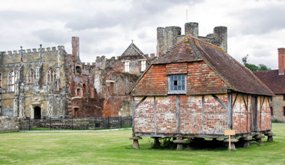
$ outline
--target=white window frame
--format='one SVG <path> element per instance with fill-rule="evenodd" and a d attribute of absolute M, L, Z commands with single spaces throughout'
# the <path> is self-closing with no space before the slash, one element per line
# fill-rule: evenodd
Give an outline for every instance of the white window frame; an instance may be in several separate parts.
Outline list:
<path fill-rule="evenodd" d="M 146 60 L 142 60 L 141 63 L 141 72 L 145 71 L 146 67 Z"/>
<path fill-rule="evenodd" d="M 130 72 L 130 61 L 125 61 L 124 64 L 124 68 L 125 72 Z"/>

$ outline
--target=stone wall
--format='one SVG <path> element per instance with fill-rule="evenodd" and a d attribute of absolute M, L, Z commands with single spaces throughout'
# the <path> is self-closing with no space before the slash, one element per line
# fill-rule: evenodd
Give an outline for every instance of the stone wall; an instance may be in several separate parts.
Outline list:
<path fill-rule="evenodd" d="M 272 100 L 273 108 L 273 120 L 282 121 L 280 122 L 285 122 L 285 115 L 284 113 L 285 109 L 284 111 L 285 107 L 284 109 L 285 105 L 285 102 L 283 98 L 283 95 L 278 95 L 274 96 Z"/>
<path fill-rule="evenodd" d="M 6 132 L 15 131 L 19 131 L 19 122 L 18 118 L 13 118 L 5 116 L 0 116 L 0 132 Z"/>
<path fill-rule="evenodd" d="M 222 26 L 218 26 L 213 29 L 213 33 L 211 33 L 205 36 L 199 36 L 199 32 L 198 23 L 194 22 L 190 22 L 185 24 L 185 35 L 181 34 L 181 28 L 176 26 L 160 27 L 157 28 L 157 52 L 158 56 L 159 56 L 167 52 L 168 50 L 179 42 L 182 41 L 184 36 L 190 34 L 200 39 L 211 43 L 220 47 L 225 51 L 227 52 L 227 27 Z"/>

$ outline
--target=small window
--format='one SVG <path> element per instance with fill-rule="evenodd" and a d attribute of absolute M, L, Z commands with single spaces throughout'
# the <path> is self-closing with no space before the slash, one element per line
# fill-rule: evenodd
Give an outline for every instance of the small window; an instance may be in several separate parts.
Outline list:
<path fill-rule="evenodd" d="M 141 62 L 141 72 L 145 71 L 146 67 L 146 61 L 144 60 L 142 61 Z"/>
<path fill-rule="evenodd" d="M 168 86 L 168 93 L 173 94 L 185 94 L 186 92 L 186 80 L 185 75 L 170 75 L 168 78 L 169 85 Z"/>
<path fill-rule="evenodd" d="M 76 73 L 81 74 L 82 70 L 81 72 L 81 67 L 80 66 L 76 66 Z"/>
<path fill-rule="evenodd" d="M 283 116 L 285 116 L 285 107 L 283 107 Z"/>
<path fill-rule="evenodd" d="M 275 115 L 274 114 L 273 111 L 273 109 L 274 108 L 270 107 L 271 116 Z"/>
<path fill-rule="evenodd" d="M 8 75 L 8 91 L 10 92 L 14 92 L 15 86 L 15 75 L 14 71 L 11 71 Z"/>
<path fill-rule="evenodd" d="M 56 80 L 56 73 L 51 67 L 48 71 L 47 77 L 47 81 L 48 83 L 53 82 Z"/>
<path fill-rule="evenodd" d="M 81 96 L 81 89 L 79 88 L 77 88 L 76 93 L 77 96 Z"/>
<path fill-rule="evenodd" d="M 283 95 L 283 100 L 285 100 L 285 95 Z"/>
<path fill-rule="evenodd" d="M 26 81 L 30 84 L 34 82 L 34 70 L 33 69 L 29 69 L 31 70 L 29 71 L 27 79 L 29 79 Z"/>
<path fill-rule="evenodd" d="M 124 66 L 125 72 L 129 72 L 130 71 L 130 67 L 129 69 L 130 65 L 130 62 L 129 61 L 125 61 Z"/>

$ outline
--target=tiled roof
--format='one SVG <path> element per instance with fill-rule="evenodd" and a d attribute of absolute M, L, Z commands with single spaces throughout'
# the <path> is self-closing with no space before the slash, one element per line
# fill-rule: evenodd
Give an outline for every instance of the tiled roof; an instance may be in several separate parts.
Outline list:
<path fill-rule="evenodd" d="M 263 71 L 255 72 L 255 75 L 267 85 L 274 93 L 275 94 L 285 94 L 285 75 L 278 75 L 278 70 L 272 70 L 270 71 Z"/>
<path fill-rule="evenodd" d="M 244 93 L 254 94 L 261 95 L 273 95 L 272 91 L 260 80 L 248 69 L 242 65 L 232 57 L 225 52 L 219 47 L 204 41 L 198 39 L 191 36 L 186 36 L 183 41 L 178 44 L 171 49 L 164 55 L 155 60 L 152 64 L 164 64 L 182 62 L 190 62 L 202 60 L 204 61 L 227 83 L 228 89 Z"/>
<path fill-rule="evenodd" d="M 131 43 L 128 47 L 123 53 L 121 56 L 143 56 L 144 55 L 142 51 L 133 43 Z"/>

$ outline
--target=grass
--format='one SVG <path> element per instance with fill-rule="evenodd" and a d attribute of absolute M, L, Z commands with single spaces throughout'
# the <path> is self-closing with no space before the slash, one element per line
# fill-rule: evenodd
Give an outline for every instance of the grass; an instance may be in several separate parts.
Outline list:
<path fill-rule="evenodd" d="M 258 164 L 285 164 L 285 124 L 277 123 L 273 123 L 273 132 L 278 136 L 274 136 L 274 142 L 271 143 L 265 142 L 261 146 L 254 143 L 248 148 L 238 148 L 238 150 L 229 152 L 225 149 L 202 149 L 178 151 L 174 150 L 152 149 L 150 148 L 152 141 L 149 137 L 140 141 L 141 149 L 137 150 L 132 149 L 130 139 L 131 133 L 131 129 L 116 130 L 84 131 L 38 131 L 24 132 L 4 133 L 0 134 L 0 164 L 18 164 L 22 165 L 29 164 L 77 164 L 87 164 L 110 165 L 114 164 L 131 165 L 163 164 L 168 165 L 178 164 L 182 165 L 187 164 Z"/>

